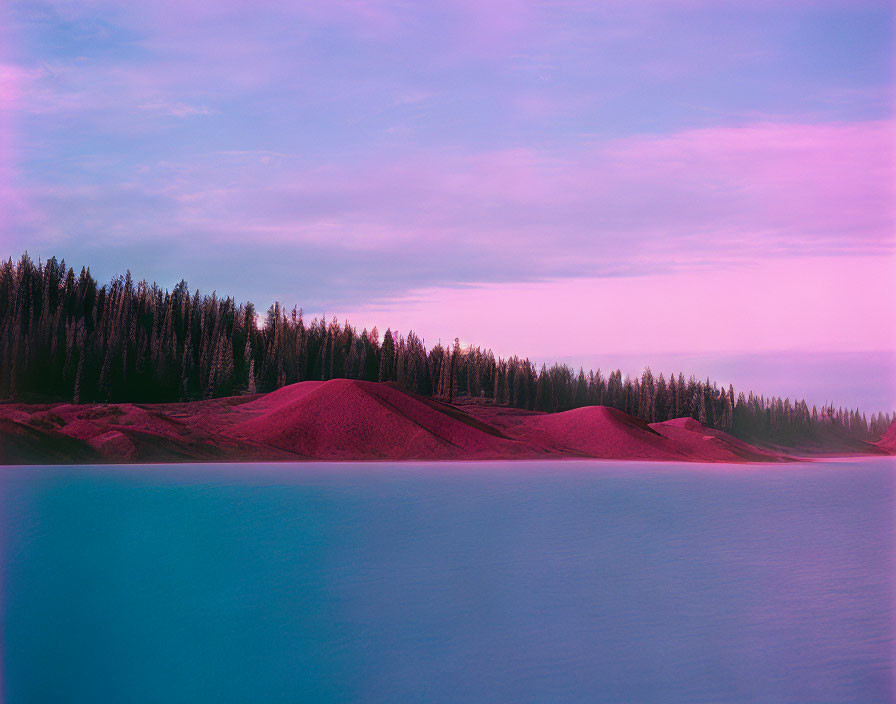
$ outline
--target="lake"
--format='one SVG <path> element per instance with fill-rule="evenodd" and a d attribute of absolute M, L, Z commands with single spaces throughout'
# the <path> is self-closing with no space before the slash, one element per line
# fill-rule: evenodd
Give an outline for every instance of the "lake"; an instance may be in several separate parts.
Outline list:
<path fill-rule="evenodd" d="M 896 461 L 876 459 L 787 465 L 716 465 L 586 461 L 373 464 L 200 465 L 0 468 L 3 701 L 7 704 L 42 702 L 779 702 L 892 702 L 896 697 L 896 569 Z"/>

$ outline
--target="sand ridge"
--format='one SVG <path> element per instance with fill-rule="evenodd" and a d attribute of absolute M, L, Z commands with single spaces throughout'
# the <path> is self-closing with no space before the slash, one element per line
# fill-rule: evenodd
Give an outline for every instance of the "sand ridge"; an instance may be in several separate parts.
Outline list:
<path fill-rule="evenodd" d="M 451 405 L 408 392 L 395 385 L 345 379 L 300 382 L 265 394 L 169 404 L 0 404 L 0 463 L 57 462 L 118 462 L 334 460 L 475 460 L 581 458 L 717 462 L 776 461 L 790 459 L 784 455 L 755 447 L 687 417 L 651 425 L 610 407 L 592 406 L 551 414 L 495 406 Z"/>

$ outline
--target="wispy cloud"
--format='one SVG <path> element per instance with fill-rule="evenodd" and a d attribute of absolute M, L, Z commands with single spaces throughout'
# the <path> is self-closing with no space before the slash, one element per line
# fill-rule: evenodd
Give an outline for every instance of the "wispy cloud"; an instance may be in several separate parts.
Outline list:
<path fill-rule="evenodd" d="M 89 234 L 93 242 L 127 251 L 131 240 L 151 238 L 174 256 L 186 236 L 226 244 L 237 262 L 260 247 L 301 261 L 307 249 L 332 251 L 360 268 L 371 252 L 397 263 L 378 273 L 379 294 L 386 295 L 426 282 L 448 285 L 494 280 L 532 280 L 555 276 L 632 275 L 645 272 L 686 271 L 804 253 L 839 255 L 889 254 L 894 248 L 894 123 L 808 125 L 764 123 L 734 128 L 689 130 L 669 135 L 643 135 L 589 144 L 577 151 L 524 149 L 475 152 L 445 149 L 419 151 L 392 159 L 383 157 L 309 164 L 293 156 L 255 150 L 186 155 L 183 160 L 150 163 L 112 183 L 31 187 L 28 197 L 53 225 L 23 225 L 23 240 L 54 241 L 63 249 Z M 408 271 L 407 257 L 422 263 Z"/>
<path fill-rule="evenodd" d="M 468 341 L 486 345 L 505 355 L 522 352 L 537 359 L 557 359 L 572 356 L 624 353 L 644 355 L 646 351 L 663 355 L 701 350 L 714 353 L 761 352 L 800 350 L 816 353 L 849 350 L 896 350 L 896 319 L 892 315 L 894 257 L 856 256 L 837 258 L 803 255 L 722 267 L 700 272 L 647 274 L 629 277 L 559 279 L 539 282 L 482 284 L 469 287 L 420 289 L 393 301 L 333 311 L 359 325 L 388 325 L 400 331 L 414 330 L 428 339 L 450 339 L 460 330 Z M 864 303 L 859 309 L 846 290 L 862 290 Z"/>
<path fill-rule="evenodd" d="M 204 106 L 197 106 L 176 102 L 151 102 L 138 105 L 138 109 L 165 114 L 180 118 L 201 115 L 210 115 L 213 111 Z"/>
<path fill-rule="evenodd" d="M 214 258 L 219 277 L 237 281 L 251 262 L 272 270 L 262 278 L 239 284 L 248 296 L 346 304 L 364 296 L 387 297 L 427 286 L 706 269 L 811 251 L 834 256 L 890 253 L 894 226 L 891 32 L 881 29 L 893 12 L 888 2 L 830 0 L 789 3 L 692 0 L 591 3 L 577 0 L 421 3 L 398 0 L 162 2 L 126 3 L 115 0 L 15 2 L 5 26 L 15 28 L 16 50 L 0 57 L 0 149 L 4 150 L 2 241 L 11 250 L 55 251 L 117 271 L 140 259 L 152 278 L 172 269 L 167 258 L 204 271 L 197 249 Z"/>

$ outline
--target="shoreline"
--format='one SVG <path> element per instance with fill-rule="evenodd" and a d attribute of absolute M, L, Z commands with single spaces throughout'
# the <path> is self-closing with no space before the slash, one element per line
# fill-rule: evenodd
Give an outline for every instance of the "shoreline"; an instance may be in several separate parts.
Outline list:
<path fill-rule="evenodd" d="M 34 468 L 74 468 L 87 470 L 109 468 L 154 468 L 169 469 L 194 467 L 199 468 L 224 467 L 228 468 L 249 467 L 268 468 L 272 469 L 293 466 L 298 469 L 308 467 L 365 467 L 380 466 L 397 468 L 425 465 L 435 467 L 460 466 L 472 468 L 493 465 L 517 465 L 521 466 L 549 464 L 580 465 L 622 465 L 667 467 L 678 466 L 684 468 L 704 466 L 708 467 L 777 468 L 798 468 L 821 464 L 845 464 L 878 460 L 884 462 L 896 460 L 896 455 L 868 455 L 801 458 L 781 462 L 746 461 L 656 460 L 647 459 L 562 457 L 464 460 L 460 459 L 403 459 L 399 460 L 379 459 L 348 460 L 336 459 L 280 460 L 214 460 L 184 461 L 118 462 L 114 461 L 85 463 L 41 463 L 37 462 L 0 464 L 0 471 Z"/>
<path fill-rule="evenodd" d="M 151 404 L 44 404 L 0 403 L 0 465 L 56 464 L 61 465 L 234 463 L 341 462 L 370 463 L 595 460 L 729 464 L 777 464 L 893 454 L 890 449 L 863 442 L 817 454 L 801 448 L 754 445 L 688 417 L 650 424 L 607 406 L 588 406 L 551 414 L 499 407 L 451 405 L 415 395 L 389 384 L 338 379 L 324 382 L 300 382 L 269 393 L 181 403 Z"/>

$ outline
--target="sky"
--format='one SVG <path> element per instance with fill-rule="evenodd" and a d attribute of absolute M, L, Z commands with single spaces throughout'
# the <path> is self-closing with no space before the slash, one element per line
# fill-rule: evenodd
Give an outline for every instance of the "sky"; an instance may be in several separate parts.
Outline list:
<path fill-rule="evenodd" d="M 0 256 L 61 257 L 76 268 L 86 264 L 101 281 L 125 271 L 170 288 L 183 278 L 193 287 L 266 306 L 276 300 L 369 327 L 417 330 L 429 343 L 457 338 L 507 354 L 607 368 L 616 360 L 630 373 L 666 365 L 759 391 L 879 409 L 896 409 L 896 118 L 894 108 L 894 4 L 888 0 L 545 0 L 447 0 L 209 1 L 11 0 L 0 7 Z"/>

